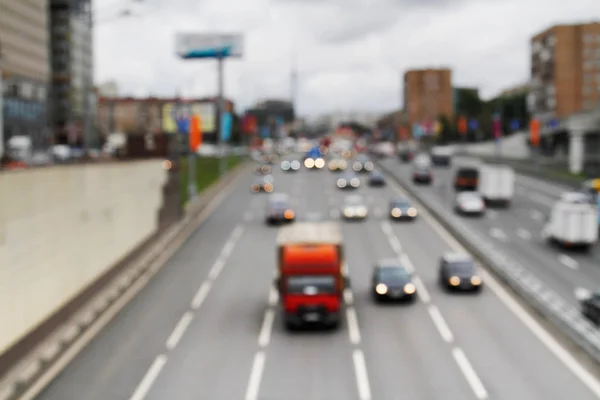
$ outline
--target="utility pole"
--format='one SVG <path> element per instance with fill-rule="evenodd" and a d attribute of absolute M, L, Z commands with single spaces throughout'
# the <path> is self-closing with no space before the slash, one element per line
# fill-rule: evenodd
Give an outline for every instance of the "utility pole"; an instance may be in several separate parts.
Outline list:
<path fill-rule="evenodd" d="M 3 70 L 2 59 L 3 61 L 1 42 L 0 44 L 0 160 L 4 155 L 4 131 L 3 108 L 3 102 L 4 90 L 3 77 Z"/>
<path fill-rule="evenodd" d="M 217 111 L 218 119 L 218 128 L 217 146 L 219 153 L 219 170 L 220 176 L 223 176 L 227 170 L 225 151 L 223 140 L 224 133 L 223 118 L 226 108 L 224 93 L 224 56 L 220 54 L 217 58 L 218 66 L 218 113 Z"/>

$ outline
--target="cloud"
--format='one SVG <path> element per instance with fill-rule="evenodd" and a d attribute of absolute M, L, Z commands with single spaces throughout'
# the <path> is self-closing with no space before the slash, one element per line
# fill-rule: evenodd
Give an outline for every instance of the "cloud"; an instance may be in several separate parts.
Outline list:
<path fill-rule="evenodd" d="M 298 71 L 298 105 L 300 113 L 314 114 L 337 110 L 359 110 L 387 111 L 401 105 L 401 75 L 406 69 L 433 66 L 452 66 L 455 85 L 479 86 L 485 96 L 494 95 L 503 88 L 526 81 L 529 75 L 529 39 L 533 34 L 554 24 L 585 20 L 597 4 L 596 0 L 485 0 L 265 0 L 148 0 L 133 7 L 137 17 L 127 19 L 107 18 L 123 8 L 117 0 L 97 0 L 99 22 L 96 31 L 96 76 L 98 81 L 117 80 L 123 94 L 169 96 L 179 93 L 189 96 L 213 96 L 217 88 L 216 62 L 212 60 L 181 61 L 174 55 L 174 36 L 179 31 L 218 32 L 239 32 L 244 34 L 244 58 L 237 60 L 227 60 L 225 67 L 225 93 L 242 109 L 265 97 L 288 98 L 291 92 L 290 74 L 294 66 Z"/>

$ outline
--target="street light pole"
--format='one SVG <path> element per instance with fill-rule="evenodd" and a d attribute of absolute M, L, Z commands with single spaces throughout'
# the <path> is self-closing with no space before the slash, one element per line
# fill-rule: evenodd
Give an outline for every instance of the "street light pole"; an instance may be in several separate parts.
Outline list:
<path fill-rule="evenodd" d="M 224 93 L 224 55 L 220 54 L 217 58 L 218 66 L 218 126 L 219 128 L 217 133 L 218 135 L 217 139 L 219 155 L 219 172 L 220 176 L 223 176 L 227 170 L 227 167 L 225 155 L 225 150 L 223 146 L 224 129 L 223 118 L 226 108 Z"/>

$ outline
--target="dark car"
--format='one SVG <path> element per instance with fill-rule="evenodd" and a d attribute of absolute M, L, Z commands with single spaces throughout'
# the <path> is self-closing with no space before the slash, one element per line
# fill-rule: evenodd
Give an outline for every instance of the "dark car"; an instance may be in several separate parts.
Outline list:
<path fill-rule="evenodd" d="M 261 164 L 254 167 L 254 173 L 260 175 L 270 175 L 272 171 L 272 167 L 270 165 L 266 164 Z"/>
<path fill-rule="evenodd" d="M 283 160 L 281 164 L 281 168 L 283 171 L 290 172 L 294 172 L 300 170 L 301 165 L 300 161 L 296 160 L 289 161 L 287 160 Z"/>
<path fill-rule="evenodd" d="M 369 179 L 369 186 L 375 187 L 379 187 L 387 185 L 386 184 L 385 178 L 384 176 L 381 172 L 377 171 L 373 171 L 370 176 Z"/>
<path fill-rule="evenodd" d="M 355 189 L 359 188 L 360 184 L 360 180 L 355 174 L 351 173 L 345 173 L 337 179 L 336 182 L 337 187 L 341 189 Z"/>
<path fill-rule="evenodd" d="M 271 193 L 274 189 L 272 176 L 271 175 L 267 175 L 265 176 L 257 177 L 257 178 L 250 188 L 252 192 L 256 193 L 263 192 Z"/>
<path fill-rule="evenodd" d="M 277 193 L 275 194 L 271 194 L 267 202 L 266 223 L 270 225 L 272 224 L 285 223 L 289 223 L 295 221 L 295 214 L 292 208 L 289 196 L 287 194 Z"/>
<path fill-rule="evenodd" d="M 584 295 L 579 299 L 581 308 L 581 311 L 583 315 L 595 324 L 600 325 L 600 290 L 593 293 L 588 293 Z"/>
<path fill-rule="evenodd" d="M 408 199 L 398 197 L 391 199 L 389 206 L 390 219 L 399 220 L 414 220 L 418 214 L 417 210 L 411 203 Z"/>
<path fill-rule="evenodd" d="M 412 276 L 397 260 L 380 260 L 374 267 L 372 278 L 372 294 L 375 301 L 390 300 L 400 300 L 412 302 L 416 299 L 416 288 L 412 281 Z"/>
<path fill-rule="evenodd" d="M 431 184 L 433 179 L 431 168 L 427 166 L 415 166 L 413 170 L 412 179 L 414 183 L 419 184 Z"/>
<path fill-rule="evenodd" d="M 415 155 L 413 151 L 409 150 L 401 150 L 403 151 L 399 151 L 398 154 L 399 157 L 402 162 L 407 163 L 413 160 Z"/>
<path fill-rule="evenodd" d="M 462 167 L 457 169 L 455 176 L 454 183 L 455 190 L 459 191 L 463 190 L 476 191 L 478 187 L 479 175 L 479 169 L 475 167 Z"/>
<path fill-rule="evenodd" d="M 479 291 L 483 288 L 482 278 L 477 275 L 474 261 L 469 255 L 460 253 L 448 253 L 443 255 L 440 261 L 439 272 L 439 281 L 440 285 L 450 290 Z"/>
<path fill-rule="evenodd" d="M 351 164 L 352 165 L 352 169 L 356 172 L 364 173 L 373 171 L 374 169 L 374 165 L 372 161 L 370 160 L 368 156 L 363 155 L 359 154 L 354 160 Z"/>

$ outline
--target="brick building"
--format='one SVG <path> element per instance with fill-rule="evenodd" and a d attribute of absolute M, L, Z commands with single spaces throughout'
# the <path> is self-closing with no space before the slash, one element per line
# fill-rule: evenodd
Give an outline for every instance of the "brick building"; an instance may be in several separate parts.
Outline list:
<path fill-rule="evenodd" d="M 441 116 L 445 116 L 451 118 L 453 114 L 453 101 L 452 70 L 444 68 L 442 69 L 430 69 L 410 70 L 405 72 L 404 77 L 404 109 L 407 114 L 410 125 L 434 120 Z"/>

